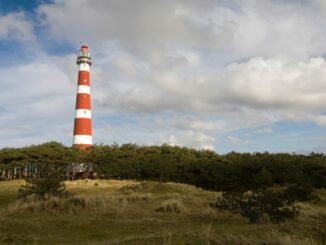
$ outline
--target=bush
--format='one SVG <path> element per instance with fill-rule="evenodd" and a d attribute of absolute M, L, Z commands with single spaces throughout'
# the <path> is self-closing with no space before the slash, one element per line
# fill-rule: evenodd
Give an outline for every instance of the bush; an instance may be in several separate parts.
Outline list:
<path fill-rule="evenodd" d="M 235 193 L 223 192 L 221 197 L 217 198 L 217 201 L 211 205 L 212 208 L 216 208 L 220 210 L 225 210 L 230 211 L 231 215 L 238 214 L 245 218 L 249 219 L 250 223 L 262 223 L 270 221 L 275 223 L 282 222 L 286 219 L 294 217 L 298 212 L 294 205 L 295 200 L 286 198 L 285 192 L 278 192 L 267 189 L 260 190 L 241 193 Z"/>
<path fill-rule="evenodd" d="M 63 195 L 66 191 L 63 181 L 65 178 L 65 169 L 59 166 L 47 164 L 38 166 L 38 172 L 36 176 L 24 179 L 26 180 L 26 185 L 22 185 L 19 191 L 19 195 L 21 198 L 25 198 L 30 195 L 34 195 L 37 197 L 42 198 L 46 195 L 57 196 Z"/>
<path fill-rule="evenodd" d="M 288 199 L 298 201 L 308 201 L 312 199 L 313 198 L 312 191 L 313 193 L 313 189 L 312 185 L 306 184 L 301 185 L 295 184 L 291 184 L 284 192 L 284 194 Z"/>

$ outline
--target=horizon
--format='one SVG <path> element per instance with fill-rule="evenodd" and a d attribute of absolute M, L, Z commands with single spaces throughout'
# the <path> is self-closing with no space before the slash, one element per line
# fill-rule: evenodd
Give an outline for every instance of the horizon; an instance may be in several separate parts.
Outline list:
<path fill-rule="evenodd" d="M 109 145 L 116 144 L 159 145 L 166 144 L 199 149 L 208 149 L 220 154 L 234 152 L 253 153 L 258 152 L 307 154 L 311 152 L 326 153 L 326 32 L 326 3 L 320 0 L 304 1 L 270 0 L 237 1 L 207 0 L 201 2 L 172 0 L 166 3 L 143 0 L 136 3 L 130 0 L 122 2 L 113 1 L 17 0 L 9 1 L 0 0 L 0 64 L 1 88 L 0 109 L 0 134 L 3 139 L 0 143 L 0 148 L 11 147 L 15 148 L 55 141 L 68 146 L 72 144 L 78 69 L 76 62 L 79 46 L 86 41 L 89 46 L 93 62 L 91 73 L 93 136 L 94 143 Z"/>

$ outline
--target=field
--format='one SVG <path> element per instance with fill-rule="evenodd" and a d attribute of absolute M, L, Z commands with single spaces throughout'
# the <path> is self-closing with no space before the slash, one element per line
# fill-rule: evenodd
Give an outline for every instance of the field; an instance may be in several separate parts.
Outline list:
<path fill-rule="evenodd" d="M 45 201 L 36 201 L 32 198 L 22 201 L 17 199 L 17 190 L 24 181 L 0 181 L 0 244 L 276 244 L 326 244 L 326 190 L 317 190 L 315 200 L 309 203 L 299 203 L 300 213 L 295 220 L 280 224 L 248 224 L 248 221 L 236 216 L 230 217 L 227 212 L 214 211 L 208 204 L 215 200 L 219 193 L 211 192 L 183 184 L 110 180 L 81 180 L 67 183 L 67 189 L 72 194 L 64 198 L 47 197 Z"/>

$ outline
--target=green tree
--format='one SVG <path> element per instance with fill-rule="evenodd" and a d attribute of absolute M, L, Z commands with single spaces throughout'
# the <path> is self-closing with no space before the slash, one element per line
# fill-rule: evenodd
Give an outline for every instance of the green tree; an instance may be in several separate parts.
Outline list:
<path fill-rule="evenodd" d="M 50 164 L 40 164 L 37 168 L 37 175 L 33 177 L 26 178 L 26 184 L 21 186 L 19 190 L 19 195 L 22 199 L 29 195 L 33 194 L 40 198 L 44 197 L 47 193 L 47 195 L 59 196 L 65 194 L 66 192 L 64 181 L 65 178 L 66 168 L 60 165 Z"/>
<path fill-rule="evenodd" d="M 216 202 L 211 204 L 211 207 L 221 210 L 225 210 L 230 211 L 231 215 L 238 214 L 245 218 L 248 218 L 250 223 L 259 223 L 263 222 L 267 219 L 275 223 L 282 222 L 286 219 L 293 218 L 298 212 L 294 205 L 295 201 L 294 199 L 288 199 L 284 192 L 279 192 L 266 189 L 253 191 L 236 193 L 228 192 L 223 192 L 221 197 L 217 198 Z"/>
<path fill-rule="evenodd" d="M 273 183 L 272 174 L 268 171 L 266 167 L 263 167 L 255 177 L 254 175 L 254 182 L 256 186 L 256 188 L 259 188 L 271 186 Z"/>

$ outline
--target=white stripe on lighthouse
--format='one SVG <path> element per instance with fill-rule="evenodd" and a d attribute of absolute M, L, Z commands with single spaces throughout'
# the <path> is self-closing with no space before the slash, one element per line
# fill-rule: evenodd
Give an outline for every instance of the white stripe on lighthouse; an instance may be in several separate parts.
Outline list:
<path fill-rule="evenodd" d="M 76 111 L 75 118 L 87 118 L 91 119 L 91 110 L 85 109 L 77 109 Z"/>
<path fill-rule="evenodd" d="M 84 85 L 79 85 L 77 88 L 77 93 L 80 94 L 81 93 L 90 94 L 90 86 Z"/>
<path fill-rule="evenodd" d="M 81 144 L 92 145 L 92 136 L 88 135 L 74 135 L 73 140 L 73 144 Z"/>
<path fill-rule="evenodd" d="M 90 70 L 89 66 L 90 65 L 86 63 L 83 63 L 79 64 L 79 71 L 89 71 Z"/>

